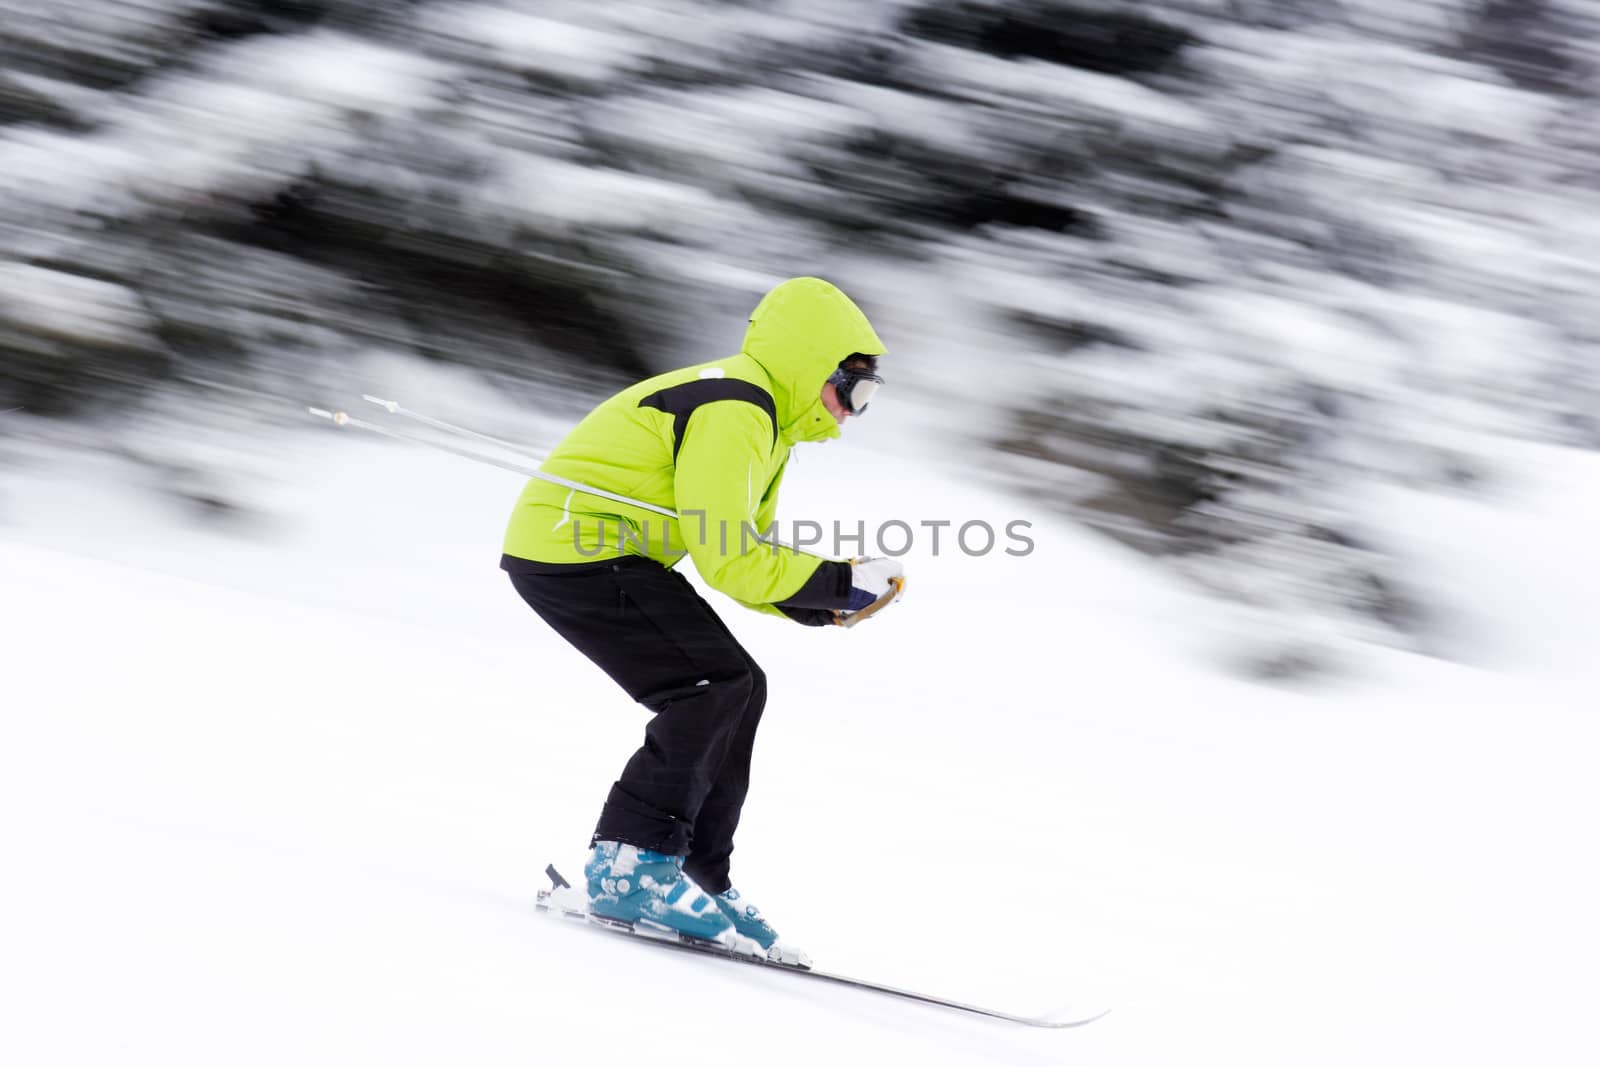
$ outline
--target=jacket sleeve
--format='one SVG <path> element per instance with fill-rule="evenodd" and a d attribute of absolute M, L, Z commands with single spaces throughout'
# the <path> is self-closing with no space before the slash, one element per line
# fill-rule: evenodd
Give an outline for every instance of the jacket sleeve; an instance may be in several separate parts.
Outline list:
<path fill-rule="evenodd" d="M 769 604 L 754 604 L 742 602 L 744 606 L 809 626 L 832 625 L 836 620 L 835 611 L 845 608 L 849 601 L 853 575 L 849 563 L 823 560 L 818 565 L 811 578 L 794 594 L 782 601 Z"/>
<path fill-rule="evenodd" d="M 789 462 L 786 457 L 773 478 L 758 506 L 755 521 L 758 529 L 765 531 L 776 519 L 779 490 Z"/>
<path fill-rule="evenodd" d="M 824 610 L 787 609 L 777 604 L 756 604 L 740 601 L 741 605 L 755 611 L 810 626 L 830 625 L 834 620 L 833 612 Z M 778 502 L 778 493 L 787 464 L 786 460 L 769 485 L 758 507 L 755 522 L 757 529 L 764 532 L 775 522 Z"/>
<path fill-rule="evenodd" d="M 689 418 L 676 461 L 675 496 L 681 532 L 698 572 L 711 587 L 749 606 L 777 605 L 823 581 L 813 582 L 819 568 L 843 566 L 789 549 L 774 548 L 756 537 L 776 511 L 776 487 L 767 494 L 764 474 L 773 443 L 771 421 L 759 407 L 736 399 L 702 404 Z M 831 608 L 833 603 L 797 606 Z"/>

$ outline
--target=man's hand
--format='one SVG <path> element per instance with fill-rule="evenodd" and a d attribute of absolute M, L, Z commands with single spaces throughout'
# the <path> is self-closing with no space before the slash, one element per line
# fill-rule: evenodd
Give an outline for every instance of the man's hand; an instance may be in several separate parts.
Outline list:
<path fill-rule="evenodd" d="M 863 557 L 852 561 L 852 587 L 847 611 L 855 612 L 871 605 L 892 591 L 896 594 L 894 599 L 898 600 L 903 585 L 904 567 L 898 560 L 884 557 Z"/>

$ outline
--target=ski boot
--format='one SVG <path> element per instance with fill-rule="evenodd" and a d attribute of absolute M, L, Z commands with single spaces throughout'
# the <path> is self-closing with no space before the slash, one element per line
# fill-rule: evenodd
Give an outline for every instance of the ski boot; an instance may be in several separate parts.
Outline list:
<path fill-rule="evenodd" d="M 754 949 L 717 904 L 682 870 L 683 858 L 642 849 L 613 841 L 598 841 L 585 867 L 590 913 L 596 917 L 634 926 L 659 928 L 749 954 Z"/>
<path fill-rule="evenodd" d="M 778 933 L 763 918 L 758 908 L 744 900 L 736 888 L 731 888 L 711 898 L 721 912 L 731 923 L 736 932 L 760 946 L 769 962 L 809 969 L 811 965 L 809 957 L 799 950 L 780 942 Z"/>

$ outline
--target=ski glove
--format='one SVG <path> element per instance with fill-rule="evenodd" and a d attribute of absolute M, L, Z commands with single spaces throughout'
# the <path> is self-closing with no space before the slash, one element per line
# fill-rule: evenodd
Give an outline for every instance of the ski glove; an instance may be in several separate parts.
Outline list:
<path fill-rule="evenodd" d="M 898 586 L 895 580 L 904 578 L 904 567 L 898 560 L 884 557 L 863 557 L 852 562 L 852 583 L 847 610 L 854 612 L 869 606 Z"/>

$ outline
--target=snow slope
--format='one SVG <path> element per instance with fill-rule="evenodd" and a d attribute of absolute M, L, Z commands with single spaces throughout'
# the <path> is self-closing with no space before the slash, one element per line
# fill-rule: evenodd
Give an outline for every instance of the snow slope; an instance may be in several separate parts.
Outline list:
<path fill-rule="evenodd" d="M 21 468 L 0 481 L 0 1001 L 0 1061 L 9 1064 L 515 1064 L 631 1060 L 656 1064 L 1229 1064 L 1592 1063 L 1600 1044 L 1600 882 L 1592 858 L 1597 676 L 1573 636 L 1594 602 L 1562 591 L 1594 551 L 1566 506 L 1600 483 L 1593 457 L 1542 455 L 1553 481 L 1518 513 L 1542 534 L 1513 576 L 1476 583 L 1469 605 L 1530 648 L 1539 632 L 1568 635 L 1561 667 L 1515 654 L 1495 673 L 1374 651 L 1360 680 L 1317 692 L 1246 686 L 1207 666 L 1223 620 L 1113 546 L 880 452 L 876 494 L 850 487 L 851 444 L 804 451 L 785 486 L 790 517 L 1033 520 L 1037 551 L 1024 558 L 913 551 L 907 600 L 854 632 L 811 632 L 728 607 L 728 616 L 769 671 L 773 692 L 734 872 L 743 890 L 822 965 L 1024 1011 L 1111 1006 L 1113 1015 L 1081 1031 L 1031 1032 L 610 939 L 537 916 L 531 902 L 550 859 L 575 873 L 599 799 L 636 739 L 644 714 L 542 628 L 495 571 L 500 528 L 519 479 L 452 458 L 330 435 L 289 440 L 295 478 L 262 489 L 280 522 L 224 536 L 188 528 L 90 463 L 69 477 Z M 1418 566 L 1464 566 L 1515 534 L 1504 515 L 1465 507 L 1426 525 Z"/>

